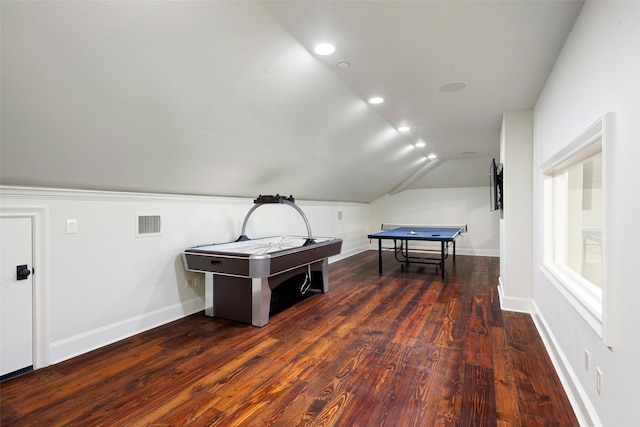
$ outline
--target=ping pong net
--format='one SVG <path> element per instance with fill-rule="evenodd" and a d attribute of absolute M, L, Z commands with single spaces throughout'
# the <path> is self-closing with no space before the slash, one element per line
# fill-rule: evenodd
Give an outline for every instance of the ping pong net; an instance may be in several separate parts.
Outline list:
<path fill-rule="evenodd" d="M 391 230 L 401 228 L 429 229 L 438 229 L 442 228 L 451 229 L 457 229 L 461 230 L 460 233 L 464 233 L 468 231 L 467 224 L 411 224 L 389 223 L 381 223 L 381 230 Z"/>

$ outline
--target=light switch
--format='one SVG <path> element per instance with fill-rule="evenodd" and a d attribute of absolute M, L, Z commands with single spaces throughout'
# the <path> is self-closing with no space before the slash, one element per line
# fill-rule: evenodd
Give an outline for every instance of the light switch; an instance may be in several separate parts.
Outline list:
<path fill-rule="evenodd" d="M 67 219 L 66 222 L 66 233 L 69 234 L 75 234 L 78 232 L 77 221 L 76 219 Z"/>

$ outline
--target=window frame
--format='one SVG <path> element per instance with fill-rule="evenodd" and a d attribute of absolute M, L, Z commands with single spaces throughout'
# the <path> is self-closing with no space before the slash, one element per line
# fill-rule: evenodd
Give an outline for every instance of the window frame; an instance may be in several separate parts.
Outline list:
<path fill-rule="evenodd" d="M 609 307 L 613 285 L 610 279 L 609 262 L 609 253 L 610 243 L 609 236 L 611 213 L 609 200 L 611 196 L 611 148 L 613 140 L 614 113 L 607 113 L 577 137 L 569 144 L 546 161 L 540 167 L 543 179 L 543 253 L 541 269 L 543 273 L 598 335 L 606 345 L 612 346 L 611 323 L 608 318 L 611 311 Z M 555 255 L 556 233 L 554 233 L 554 199 L 553 180 L 555 175 L 599 153 L 602 154 L 602 282 L 600 288 L 583 277 L 567 266 L 555 263 Z"/>

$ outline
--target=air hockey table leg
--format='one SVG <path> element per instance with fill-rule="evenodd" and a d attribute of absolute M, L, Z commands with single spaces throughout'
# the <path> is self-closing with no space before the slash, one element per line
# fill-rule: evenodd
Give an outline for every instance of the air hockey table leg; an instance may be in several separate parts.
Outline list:
<path fill-rule="evenodd" d="M 326 258 L 321 261 L 321 265 L 322 283 L 322 293 L 324 294 L 329 292 L 329 280 L 328 259 Z"/>
<path fill-rule="evenodd" d="M 205 305 L 205 315 L 209 317 L 214 317 L 214 291 L 213 282 L 214 278 L 212 273 L 205 273 L 205 300 L 204 298 Z"/>
<path fill-rule="evenodd" d="M 268 278 L 265 277 L 261 278 L 252 278 L 252 304 L 251 302 L 252 310 L 252 325 L 260 327 L 264 326 L 268 323 L 270 310 L 271 296 L 271 290 L 269 284 Z"/>

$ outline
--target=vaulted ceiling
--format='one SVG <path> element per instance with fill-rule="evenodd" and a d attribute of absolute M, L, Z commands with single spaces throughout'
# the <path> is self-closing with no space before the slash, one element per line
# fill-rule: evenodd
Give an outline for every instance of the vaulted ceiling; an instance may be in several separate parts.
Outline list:
<path fill-rule="evenodd" d="M 299 199 L 370 202 L 390 192 L 411 188 L 488 185 L 488 160 L 498 155 L 502 112 L 532 108 L 582 5 L 581 1 L 513 1 L 231 1 L 133 2 L 127 1 L 1 2 L 2 43 L 0 176 L 2 184 L 246 197 L 275 193 L 292 194 Z M 318 56 L 312 50 L 319 42 L 331 42 L 337 49 L 332 55 Z M 366 101 L 372 96 L 384 97 L 383 104 L 371 105 Z M 411 128 L 407 133 L 397 131 L 403 124 Z M 425 159 L 432 152 L 436 160 Z"/>

